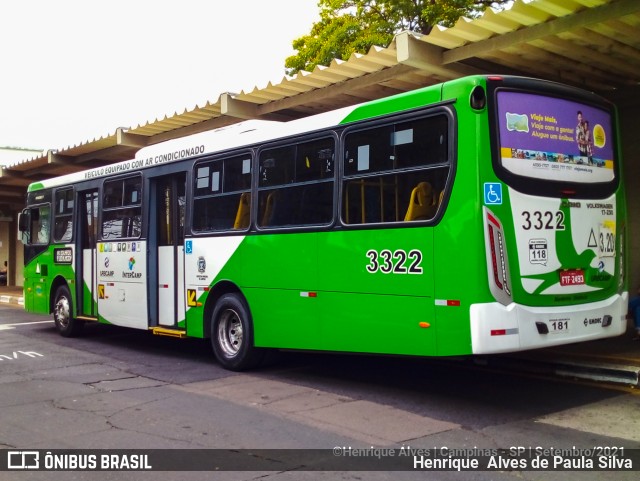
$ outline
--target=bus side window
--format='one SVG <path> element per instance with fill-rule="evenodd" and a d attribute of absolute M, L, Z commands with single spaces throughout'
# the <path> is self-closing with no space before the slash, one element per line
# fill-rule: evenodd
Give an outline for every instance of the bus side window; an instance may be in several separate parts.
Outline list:
<path fill-rule="evenodd" d="M 301 142 L 295 144 L 263 150 L 260 154 L 260 168 L 258 196 L 258 227 L 277 227 L 320 225 L 327 225 L 333 220 L 333 189 L 335 172 L 334 163 L 335 141 L 330 137 Z"/>
<path fill-rule="evenodd" d="M 209 160 L 196 164 L 194 168 L 194 177 L 195 181 L 192 225 L 194 232 L 205 232 L 235 230 L 245 230 L 249 228 L 251 215 L 251 156 L 246 154 L 221 159 Z"/>
<path fill-rule="evenodd" d="M 142 232 L 141 187 L 141 175 L 104 182 L 102 226 L 102 239 L 139 238 Z"/>
<path fill-rule="evenodd" d="M 380 127 L 347 133 L 345 143 L 342 218 L 345 224 L 357 224 L 425 221 L 435 218 L 440 203 L 437 194 L 444 189 L 449 173 L 447 136 L 448 120 L 447 115 L 431 115 Z M 391 162 L 384 162 L 385 157 Z"/>
<path fill-rule="evenodd" d="M 28 215 L 29 219 L 29 229 L 26 236 L 27 243 L 32 244 L 48 244 L 50 236 L 50 207 L 47 205 L 38 207 L 31 208 Z"/>
<path fill-rule="evenodd" d="M 73 189 L 58 190 L 55 195 L 54 228 L 54 242 L 66 242 L 70 241 L 72 237 L 73 221 L 73 210 L 74 206 L 73 193 Z"/>

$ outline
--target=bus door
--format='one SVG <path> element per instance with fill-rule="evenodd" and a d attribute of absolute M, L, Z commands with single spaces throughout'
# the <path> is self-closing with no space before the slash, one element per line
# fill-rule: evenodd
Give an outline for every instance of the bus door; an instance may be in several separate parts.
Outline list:
<path fill-rule="evenodd" d="M 77 264 L 76 268 L 77 304 L 77 315 L 95 318 L 97 314 L 97 260 L 96 256 L 98 209 L 98 189 L 78 192 L 79 223 L 78 247 L 82 253 L 76 259 Z"/>
<path fill-rule="evenodd" d="M 150 243 L 149 256 L 157 256 L 157 262 L 148 262 L 156 272 L 151 272 L 151 287 L 153 291 L 153 280 L 157 278 L 156 287 L 156 302 L 152 304 L 151 309 L 155 309 L 157 314 L 151 318 L 156 319 L 159 326 L 185 330 L 184 248 L 184 233 L 186 194 L 186 172 L 156 178 L 151 180 L 151 194 L 154 201 L 150 203 L 150 228 L 155 232 L 150 232 Z"/>

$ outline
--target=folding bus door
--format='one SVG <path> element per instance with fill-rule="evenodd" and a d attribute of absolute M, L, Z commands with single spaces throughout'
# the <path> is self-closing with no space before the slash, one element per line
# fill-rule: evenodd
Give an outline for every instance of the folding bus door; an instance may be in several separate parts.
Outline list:
<path fill-rule="evenodd" d="M 152 242 L 156 246 L 150 245 L 150 256 L 156 255 L 157 262 L 150 262 L 149 265 L 157 269 L 157 302 L 155 307 L 157 311 L 156 319 L 159 326 L 180 329 L 185 329 L 184 250 L 184 233 L 186 176 L 185 172 L 152 179 L 152 194 L 155 199 L 151 207 L 151 215 L 155 221 L 155 231 L 151 236 Z"/>
<path fill-rule="evenodd" d="M 82 254 L 77 257 L 77 278 L 76 282 L 77 288 L 77 314 L 81 317 L 88 317 L 93 318 L 97 317 L 97 261 L 96 257 L 98 210 L 98 189 L 78 192 L 79 220 L 79 233 L 78 246 Z"/>

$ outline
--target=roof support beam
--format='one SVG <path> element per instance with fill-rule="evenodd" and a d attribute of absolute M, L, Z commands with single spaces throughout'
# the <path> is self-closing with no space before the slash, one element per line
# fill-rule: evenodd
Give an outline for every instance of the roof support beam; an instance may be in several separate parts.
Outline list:
<path fill-rule="evenodd" d="M 70 166 L 74 164 L 74 158 L 70 156 L 66 156 L 58 154 L 57 155 L 57 151 L 51 150 L 47 150 L 47 164 L 55 164 L 59 165 Z"/>
<path fill-rule="evenodd" d="M 397 61 L 403 64 L 412 66 L 419 69 L 427 69 L 431 67 L 436 67 L 442 65 L 442 57 L 443 49 L 418 40 L 413 33 L 404 31 L 395 37 L 396 50 L 397 54 Z"/>
<path fill-rule="evenodd" d="M 442 54 L 442 63 L 446 65 L 474 57 L 481 56 L 516 45 L 551 36 L 567 31 L 597 23 L 619 18 L 631 14 L 640 12 L 640 3 L 636 0 L 620 0 L 615 2 L 609 3 L 593 8 L 587 8 L 575 14 L 557 18 L 551 21 L 539 24 L 501 35 L 497 35 L 486 40 L 473 43 L 447 51 Z"/>
<path fill-rule="evenodd" d="M 16 171 L 6 167 L 2 167 L 4 168 L 0 168 L 0 178 L 17 179 L 24 179 L 25 177 L 23 173 L 21 172 Z"/>
<path fill-rule="evenodd" d="M 260 116 L 258 112 L 257 105 L 252 103 L 240 101 L 234 98 L 232 94 L 227 92 L 222 94 L 220 97 L 221 115 L 224 115 L 236 118 L 245 119 L 255 119 Z"/>
<path fill-rule="evenodd" d="M 126 128 L 120 127 L 116 129 L 116 141 L 117 145 L 123 145 L 121 146 L 140 148 L 145 147 L 149 144 L 149 140 L 148 136 L 141 135 L 128 133 Z"/>
<path fill-rule="evenodd" d="M 450 78 L 456 78 L 461 75 L 469 75 L 481 73 L 480 71 L 470 66 L 460 64 L 454 65 L 445 65 L 443 59 L 446 53 L 443 48 L 432 45 L 418 39 L 414 33 L 405 31 L 399 34 L 395 37 L 395 41 L 398 63 L 411 66 L 424 71 Z"/>

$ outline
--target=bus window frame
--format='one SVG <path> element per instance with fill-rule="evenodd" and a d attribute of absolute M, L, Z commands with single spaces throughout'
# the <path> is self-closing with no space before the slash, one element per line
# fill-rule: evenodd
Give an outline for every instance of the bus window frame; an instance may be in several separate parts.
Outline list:
<path fill-rule="evenodd" d="M 195 236 L 211 236 L 222 235 L 245 234 L 250 230 L 253 222 L 253 199 L 251 199 L 250 206 L 250 217 L 249 224 L 245 227 L 237 229 L 232 228 L 224 229 L 196 229 L 194 219 L 196 212 L 196 200 L 216 197 L 220 197 L 246 193 L 253 194 L 255 162 L 255 149 L 249 148 L 243 148 L 239 150 L 235 150 L 199 158 L 193 160 L 190 167 L 191 177 L 188 182 L 190 190 L 187 191 L 187 206 L 191 209 L 187 216 L 189 227 L 189 232 Z M 250 167 L 251 169 L 249 186 L 247 190 L 238 190 L 227 192 L 221 192 L 208 195 L 196 195 L 197 171 L 203 164 L 219 161 L 224 162 L 224 160 L 247 156 L 250 160 Z M 221 185 L 224 185 L 224 169 L 222 178 Z"/>
<path fill-rule="evenodd" d="M 30 239 L 23 244 L 30 247 L 44 247 L 49 246 L 52 242 L 52 227 L 51 223 L 52 217 L 52 213 L 51 202 L 42 202 L 44 203 L 31 204 L 22 211 L 23 216 L 26 215 L 28 220 L 27 229 L 24 233 Z M 32 229 L 33 225 L 32 216 L 32 211 L 37 210 L 39 211 L 43 207 L 49 207 L 49 216 L 48 239 L 43 242 L 33 242 L 33 235 Z"/>
<path fill-rule="evenodd" d="M 403 228 L 434 226 L 440 222 L 446 211 L 457 169 L 458 116 L 452 100 L 422 107 L 405 112 L 386 115 L 376 119 L 363 121 L 346 126 L 340 133 L 339 172 L 339 198 L 337 202 L 338 216 L 341 227 L 348 229 L 370 229 Z M 378 171 L 366 174 L 344 175 L 344 155 L 347 135 L 357 132 L 369 130 L 389 125 L 396 124 L 438 116 L 443 114 L 447 120 L 447 161 L 443 163 L 430 164 L 385 171 Z M 433 217 L 429 219 L 409 221 L 402 220 L 386 222 L 347 223 L 343 216 L 343 206 L 346 190 L 344 186 L 346 180 L 353 179 L 379 178 L 381 176 L 440 169 L 449 167 L 442 189 L 442 198 Z"/>
<path fill-rule="evenodd" d="M 98 240 L 104 242 L 115 242 L 123 240 L 143 239 L 145 223 L 145 202 L 144 198 L 145 188 L 145 180 L 149 177 L 141 172 L 136 173 L 129 173 L 110 178 L 104 179 L 99 190 L 99 220 L 98 218 L 99 231 Z M 139 219 L 140 217 L 140 232 L 138 236 L 105 238 L 104 233 L 104 217 L 106 212 L 124 211 L 133 208 L 140 209 Z M 105 207 L 104 197 L 105 195 L 105 185 L 111 182 L 124 181 L 136 177 L 140 178 L 140 200 L 138 204 L 129 204 L 116 207 Z M 123 197 L 125 192 L 123 189 Z"/>
<path fill-rule="evenodd" d="M 341 139 L 336 127 L 334 127 L 279 139 L 260 145 L 255 151 L 252 193 L 256 193 L 251 198 L 252 212 L 252 222 L 257 232 L 268 233 L 282 231 L 302 231 L 327 230 L 335 226 L 340 215 L 336 213 L 338 208 L 338 182 L 340 181 L 339 168 L 341 161 Z M 331 177 L 321 181 L 315 180 L 280 184 L 260 187 L 260 168 L 261 154 L 266 151 L 308 143 L 330 138 L 333 142 L 333 172 Z M 299 224 L 267 226 L 261 225 L 258 218 L 261 214 L 259 203 L 260 193 L 280 189 L 286 189 L 323 184 L 332 182 L 331 195 L 331 219 L 325 223 Z"/>
<path fill-rule="evenodd" d="M 74 233 L 74 225 L 76 214 L 75 198 L 76 194 L 73 184 L 72 185 L 58 188 L 53 192 L 53 197 L 52 204 L 54 207 L 52 211 L 52 216 L 51 243 L 73 243 L 75 238 Z M 59 199 L 57 197 L 59 193 L 65 193 L 71 191 L 73 206 L 70 214 L 64 214 L 59 217 L 71 217 L 71 233 L 70 237 L 65 239 L 64 237 L 59 239 L 55 237 L 56 226 L 56 222 L 59 216 L 57 212 Z"/>

